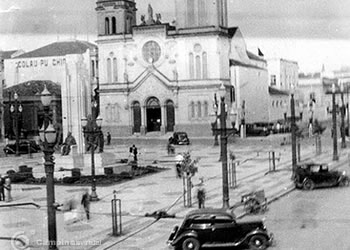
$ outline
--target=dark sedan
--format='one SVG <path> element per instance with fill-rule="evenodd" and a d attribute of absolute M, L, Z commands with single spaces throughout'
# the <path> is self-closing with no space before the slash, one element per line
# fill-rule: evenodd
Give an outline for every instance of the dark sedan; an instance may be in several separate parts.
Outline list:
<path fill-rule="evenodd" d="M 41 150 L 39 145 L 34 141 L 20 141 L 19 144 L 18 149 L 20 154 L 36 153 L 40 151 Z M 3 149 L 5 154 L 15 154 L 16 152 L 16 143 L 10 143 L 12 144 L 7 144 Z"/>
<path fill-rule="evenodd" d="M 240 221 L 236 220 L 233 214 L 222 209 L 200 209 L 189 212 L 186 216 L 181 226 L 176 226 L 173 230 L 168 240 L 168 245 L 174 247 L 175 249 L 192 250 L 197 250 L 201 248 L 212 247 L 226 247 L 247 246 L 251 249 L 266 249 L 272 242 L 273 238 L 272 234 L 269 234 L 262 220 Z"/>
<path fill-rule="evenodd" d="M 334 171 L 330 171 L 327 164 L 322 164 L 310 162 L 311 163 L 303 163 L 298 165 L 296 169 L 294 182 L 297 188 L 302 188 L 306 190 L 311 190 L 317 187 L 342 186 L 349 186 L 349 178 L 343 170 L 343 172 L 332 170 Z"/>
<path fill-rule="evenodd" d="M 170 144 L 181 145 L 189 145 L 190 143 L 190 141 L 186 132 L 174 132 L 172 137 L 169 138 L 169 142 Z"/>

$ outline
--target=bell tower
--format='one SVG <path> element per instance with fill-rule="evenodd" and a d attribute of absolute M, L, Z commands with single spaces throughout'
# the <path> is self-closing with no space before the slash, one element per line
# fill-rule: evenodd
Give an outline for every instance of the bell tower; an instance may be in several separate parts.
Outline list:
<path fill-rule="evenodd" d="M 98 31 L 98 36 L 105 36 L 114 35 L 127 34 L 132 32 L 132 26 L 136 24 L 136 5 L 135 0 L 97 0 L 97 6 L 95 10 L 97 11 Z"/>
<path fill-rule="evenodd" d="M 177 29 L 199 28 L 210 27 L 214 27 L 217 29 L 221 27 L 228 27 L 227 8 L 227 0 L 176 0 L 176 23 Z"/>

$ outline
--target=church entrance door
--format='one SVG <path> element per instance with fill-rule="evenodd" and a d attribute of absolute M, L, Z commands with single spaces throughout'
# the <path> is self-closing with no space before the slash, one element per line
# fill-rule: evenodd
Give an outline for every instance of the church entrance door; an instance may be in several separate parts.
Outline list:
<path fill-rule="evenodd" d="M 159 100 L 155 97 L 151 97 L 147 102 L 146 106 L 147 126 L 147 132 L 158 131 L 160 131 L 161 123 L 161 107 L 159 103 Z"/>
<path fill-rule="evenodd" d="M 166 132 L 170 132 L 174 131 L 175 119 L 175 113 L 174 104 L 170 99 L 166 104 L 166 115 L 167 121 Z"/>
<path fill-rule="evenodd" d="M 139 102 L 135 102 L 132 104 L 133 118 L 133 133 L 140 133 L 141 121 L 141 111 L 140 104 Z"/>

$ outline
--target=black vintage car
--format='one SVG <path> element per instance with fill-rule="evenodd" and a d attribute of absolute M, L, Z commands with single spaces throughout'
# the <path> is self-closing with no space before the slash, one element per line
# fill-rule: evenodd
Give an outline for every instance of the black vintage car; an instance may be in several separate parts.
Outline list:
<path fill-rule="evenodd" d="M 186 132 L 174 132 L 172 137 L 169 138 L 169 142 L 170 144 L 181 145 L 189 145 L 190 143 L 190 141 Z"/>
<path fill-rule="evenodd" d="M 231 213 L 223 209 L 200 209 L 192 211 L 187 214 L 181 226 L 175 226 L 167 242 L 168 244 L 176 249 L 191 250 L 196 250 L 207 247 L 224 247 L 247 246 L 251 249 L 265 249 L 272 244 L 273 235 L 268 233 L 266 228 L 262 220 L 240 221 L 236 221 L 235 216 Z"/>
<path fill-rule="evenodd" d="M 246 132 L 248 136 L 266 136 L 272 133 L 272 125 L 269 124 L 269 123 L 257 122 L 259 123 L 247 124 L 246 125 Z"/>
<path fill-rule="evenodd" d="M 334 171 L 330 171 L 327 164 L 323 164 L 310 162 L 306 163 L 298 164 L 296 169 L 294 181 L 296 188 L 302 188 L 306 190 L 311 190 L 317 187 L 342 186 L 349 186 L 349 178 L 343 170 L 343 172 L 332 170 Z"/>
<path fill-rule="evenodd" d="M 19 143 L 19 147 L 18 149 L 20 154 L 36 153 L 40 151 L 41 150 L 40 147 L 35 141 L 31 140 L 28 140 L 24 141 L 20 141 Z M 16 152 L 16 141 L 15 143 L 7 144 L 3 149 L 5 154 L 15 154 Z"/>

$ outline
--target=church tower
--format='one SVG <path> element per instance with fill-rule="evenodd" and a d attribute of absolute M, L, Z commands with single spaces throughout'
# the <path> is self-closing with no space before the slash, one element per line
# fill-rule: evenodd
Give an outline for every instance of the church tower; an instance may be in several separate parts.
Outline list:
<path fill-rule="evenodd" d="M 132 26 L 136 24 L 136 5 L 135 0 L 97 0 L 97 6 L 95 10 L 97 11 L 98 31 L 98 35 L 101 36 L 127 34 L 132 32 Z"/>
<path fill-rule="evenodd" d="M 228 27 L 227 8 L 227 0 L 176 0 L 176 23 L 177 29 L 199 28 L 214 27 L 217 29 L 221 27 Z"/>

